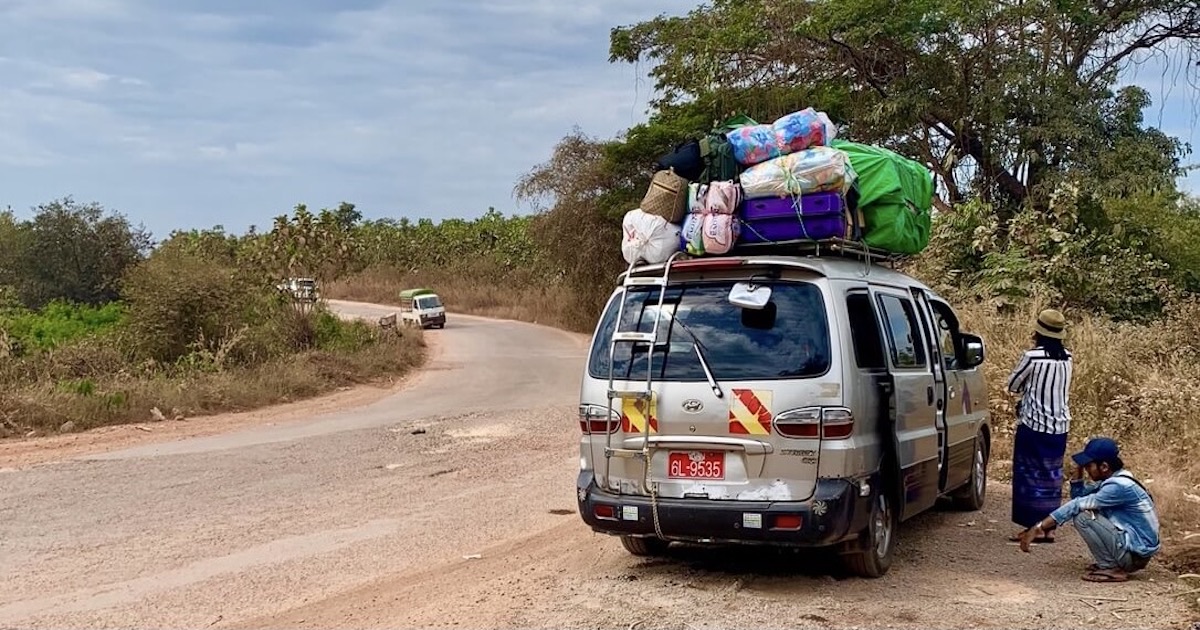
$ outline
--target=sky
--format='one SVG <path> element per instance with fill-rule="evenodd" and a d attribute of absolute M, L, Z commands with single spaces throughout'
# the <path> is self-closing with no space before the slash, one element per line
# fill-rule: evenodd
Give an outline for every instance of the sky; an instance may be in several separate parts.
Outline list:
<path fill-rule="evenodd" d="M 665 13 L 684 13 L 696 3 L 673 0 L 0 0 L 0 147 L 0 203 L 27 217 L 32 207 L 67 195 L 117 210 L 162 238 L 174 229 L 207 228 L 218 224 L 239 233 L 251 225 L 262 227 L 300 202 L 316 210 L 350 200 L 369 218 L 474 217 L 492 206 L 505 213 L 526 212 L 511 195 L 516 179 L 549 157 L 555 143 L 576 127 L 593 136 L 609 137 L 644 119 L 653 88 L 644 67 L 607 63 L 609 29 Z M 1148 88 L 1156 101 L 1147 120 L 1195 143 L 1195 93 L 1160 62 L 1150 62 L 1129 80 Z M 1200 192 L 1199 173 L 1185 183 Z"/>

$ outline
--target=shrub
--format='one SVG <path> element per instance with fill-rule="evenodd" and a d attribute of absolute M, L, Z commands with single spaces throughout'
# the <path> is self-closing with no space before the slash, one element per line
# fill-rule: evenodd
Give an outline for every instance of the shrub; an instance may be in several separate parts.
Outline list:
<path fill-rule="evenodd" d="M 128 328 L 139 356 L 165 363 L 172 363 L 196 350 L 214 351 L 243 330 L 269 320 L 273 307 L 268 289 L 256 285 L 233 268 L 178 249 L 160 251 L 135 267 L 125 278 L 123 294 L 128 310 Z M 245 359 L 244 352 L 236 358 Z"/>
<path fill-rule="evenodd" d="M 95 335 L 111 330 L 124 319 L 124 307 L 118 303 L 111 303 L 101 306 L 76 305 L 56 300 L 39 311 L 29 311 L 11 308 L 0 312 L 0 328 L 8 338 L 10 347 L 19 349 L 15 354 L 22 354 L 37 350 L 48 350 L 84 337 Z"/>

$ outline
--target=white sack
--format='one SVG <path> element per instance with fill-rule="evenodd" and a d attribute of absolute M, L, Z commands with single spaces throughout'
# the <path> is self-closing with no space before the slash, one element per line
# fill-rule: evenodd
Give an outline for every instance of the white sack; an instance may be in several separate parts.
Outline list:
<path fill-rule="evenodd" d="M 661 217 L 649 214 L 638 208 L 626 214 L 623 221 L 623 239 L 621 249 L 626 262 L 631 264 L 639 259 L 651 264 L 666 262 L 680 247 L 681 226 L 671 224 Z"/>

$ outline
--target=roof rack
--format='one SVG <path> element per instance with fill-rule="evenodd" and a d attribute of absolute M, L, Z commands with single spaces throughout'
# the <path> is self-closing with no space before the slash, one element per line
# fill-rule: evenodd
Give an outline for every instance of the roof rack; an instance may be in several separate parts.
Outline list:
<path fill-rule="evenodd" d="M 795 240 L 760 243 L 739 243 L 732 248 L 728 255 L 777 255 L 794 256 L 799 255 L 820 256 L 833 256 L 857 259 L 879 264 L 888 263 L 894 265 L 905 256 L 868 246 L 861 242 L 835 238 L 823 240 Z"/>

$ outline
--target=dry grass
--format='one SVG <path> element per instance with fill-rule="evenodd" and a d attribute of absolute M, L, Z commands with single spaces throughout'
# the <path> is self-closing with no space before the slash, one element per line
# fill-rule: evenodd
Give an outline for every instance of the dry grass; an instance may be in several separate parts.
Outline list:
<path fill-rule="evenodd" d="M 600 310 L 581 305 L 574 293 L 561 283 L 539 282 L 520 272 L 513 272 L 494 282 L 481 282 L 476 275 L 469 272 L 432 271 L 406 272 L 383 268 L 370 270 L 330 284 L 324 290 L 326 297 L 386 304 L 398 304 L 398 292 L 405 289 L 423 287 L 436 291 L 450 312 L 531 322 L 577 332 L 591 332 Z"/>
<path fill-rule="evenodd" d="M 1072 422 L 1070 448 L 1077 449 L 1092 436 L 1107 435 L 1121 442 L 1125 463 L 1150 487 L 1163 520 L 1166 560 L 1182 570 L 1200 569 L 1200 537 L 1184 541 L 1185 536 L 1200 529 L 1200 461 L 1191 453 L 1200 440 L 1200 350 L 1196 345 L 1200 335 L 1200 304 L 1188 303 L 1176 306 L 1165 321 L 1151 326 L 1118 323 L 1084 316 L 1073 317 L 1067 344 L 1076 359 L 1071 396 Z M 993 422 L 997 429 L 993 459 L 999 475 L 1009 474 L 1015 398 L 1004 391 L 1004 383 L 1023 350 L 1028 347 L 1037 308 L 1032 305 L 1022 312 L 1002 314 L 983 306 L 963 308 L 964 327 L 983 336 L 988 345 L 987 369 Z"/>
<path fill-rule="evenodd" d="M 398 377 L 422 363 L 425 345 L 419 332 L 405 330 L 403 336 L 383 335 L 374 343 L 352 351 L 310 351 L 251 367 L 188 373 L 180 376 L 149 376 L 117 375 L 111 378 L 96 378 L 62 381 L 43 380 L 27 386 L 0 388 L 0 435 L 24 435 L 31 431 L 53 432 L 69 421 L 77 431 L 107 425 L 151 420 L 151 408 L 157 408 L 170 419 L 177 413 L 189 417 L 229 411 L 241 411 L 315 396 L 345 386 Z"/>

